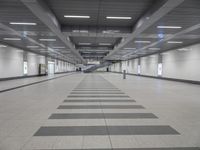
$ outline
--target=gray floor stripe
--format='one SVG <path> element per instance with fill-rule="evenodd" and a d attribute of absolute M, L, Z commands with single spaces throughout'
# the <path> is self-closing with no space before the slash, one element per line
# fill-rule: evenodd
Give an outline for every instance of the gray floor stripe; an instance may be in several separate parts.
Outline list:
<path fill-rule="evenodd" d="M 70 95 L 67 97 L 128 97 L 130 96 L 124 95 Z"/>
<path fill-rule="evenodd" d="M 71 91 L 121 91 L 117 89 L 115 90 L 108 90 L 104 89 L 106 90 L 98 89 L 100 90 L 96 89 L 84 90 L 75 89 Z"/>
<path fill-rule="evenodd" d="M 117 99 L 109 100 L 105 100 L 101 99 L 103 100 L 99 99 L 93 99 L 87 100 L 89 99 L 83 100 L 79 100 L 73 99 L 75 100 L 64 100 L 64 102 L 135 102 L 135 100 L 121 100 L 123 99 L 115 100 Z"/>
<path fill-rule="evenodd" d="M 97 87 L 93 86 L 94 87 L 90 87 L 86 88 L 88 87 L 82 88 L 74 88 L 78 90 L 78 89 L 81 90 L 88 90 L 92 89 L 101 90 L 118 90 L 118 88 L 114 88 L 113 86 L 113 88 L 99 87 L 98 88 L 98 84 Z"/>
<path fill-rule="evenodd" d="M 120 92 L 72 92 L 69 94 L 124 94 L 126 93 Z"/>
<path fill-rule="evenodd" d="M 105 119 L 103 118 L 110 119 L 145 119 L 149 118 L 153 119 L 157 119 L 158 117 L 151 113 L 54 113 L 56 114 L 52 114 L 49 118 L 50 119 Z"/>
<path fill-rule="evenodd" d="M 178 135 L 179 133 L 174 129 L 169 126 L 160 126 L 156 125 L 158 126 L 52 126 L 54 127 L 49 126 L 45 126 L 40 128 L 34 135 L 35 136 L 72 136 L 91 135 Z"/>
<path fill-rule="evenodd" d="M 143 109 L 145 108 L 141 105 L 61 105 L 56 109 Z"/>
<path fill-rule="evenodd" d="M 107 148 L 103 149 L 105 148 L 99 149 L 72 149 L 75 150 L 200 150 L 200 148 L 196 147 L 166 147 L 168 148 L 160 147 L 160 148 L 158 147 L 156 148 L 119 148 L 105 149 Z M 70 150 L 68 149 L 53 149 L 56 150 Z M 50 149 L 39 149 L 42 150 L 52 150 Z"/>

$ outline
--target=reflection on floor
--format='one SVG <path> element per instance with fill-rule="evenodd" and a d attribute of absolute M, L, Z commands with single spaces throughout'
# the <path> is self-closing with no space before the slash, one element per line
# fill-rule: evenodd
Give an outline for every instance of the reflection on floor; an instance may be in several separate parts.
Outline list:
<path fill-rule="evenodd" d="M 86 149 L 95 150 L 99 149 L 106 150 L 116 149 L 139 150 L 198 150 L 196 142 L 198 139 L 192 143 L 181 129 L 162 118 L 162 112 L 157 114 L 155 109 L 151 109 L 149 102 L 138 101 L 131 95 L 135 93 L 131 91 L 130 83 L 121 79 L 120 75 L 106 74 L 77 74 L 57 81 L 53 81 L 40 85 L 43 92 L 39 93 L 39 97 L 35 96 L 31 97 L 32 101 L 23 103 L 18 103 L 15 101 L 22 96 L 24 100 L 24 96 L 17 91 L 12 94 L 17 95 L 17 98 L 9 102 L 16 102 L 11 108 L 7 107 L 8 108 L 1 111 L 1 112 L 6 114 L 0 116 L 0 137 L 1 135 L 0 149 L 19 149 L 24 150 L 41 149 L 46 150 L 55 149 L 59 150 L 70 149 Z M 20 115 L 15 115 L 11 112 L 13 107 L 15 111 L 21 107 L 16 105 L 23 105 L 27 108 L 23 113 L 19 109 Z M 6 120 L 5 116 L 9 116 L 8 120 L 12 121 L 12 117 L 15 118 L 16 126 L 9 123 L 6 124 L 2 122 Z M 36 84 L 35 87 L 26 88 L 28 92 L 38 88 Z M 34 101 L 34 97 L 38 103 L 38 98 L 43 98 L 38 106 Z M 136 81 L 145 86 L 145 78 L 141 81 Z M 126 94 L 119 88 L 121 86 L 128 94 Z M 29 114 L 26 114 L 27 110 L 33 108 Z M 8 132 L 5 130 L 9 130 L 9 126 L 15 126 Z M 136 90 L 140 90 L 137 84 L 135 83 Z M 7 92 L 2 97 L 8 98 Z M 156 105 L 155 101 L 149 101 L 155 105 Z M 130 89 L 127 92 L 124 86 Z M 3 100 L 0 105 L 3 108 Z M 24 127 L 20 126 L 22 121 Z M 71 91 L 69 94 L 64 91 Z M 46 94 L 42 93 L 47 90 Z M 143 95 L 138 93 L 137 96 Z M 166 104 L 164 100 L 163 105 Z M 5 102 L 7 106 L 9 104 Z"/>

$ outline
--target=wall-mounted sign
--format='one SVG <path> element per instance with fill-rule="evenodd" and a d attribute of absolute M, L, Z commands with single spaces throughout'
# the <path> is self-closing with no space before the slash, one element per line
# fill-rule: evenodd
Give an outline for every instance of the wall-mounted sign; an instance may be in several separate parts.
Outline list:
<path fill-rule="evenodd" d="M 140 74 L 141 72 L 141 66 L 139 64 L 137 68 L 137 73 Z"/>
<path fill-rule="evenodd" d="M 162 63 L 159 63 L 158 66 L 158 76 L 162 76 Z"/>
<path fill-rule="evenodd" d="M 24 61 L 23 66 L 23 71 L 24 75 L 27 75 L 28 73 L 28 65 L 27 61 Z"/>

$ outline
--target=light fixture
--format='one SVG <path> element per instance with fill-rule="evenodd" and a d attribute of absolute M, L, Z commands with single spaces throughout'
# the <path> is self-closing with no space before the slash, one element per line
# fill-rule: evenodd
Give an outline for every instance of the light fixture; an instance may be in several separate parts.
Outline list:
<path fill-rule="evenodd" d="M 99 45 L 104 46 L 109 46 L 113 44 L 109 43 L 99 43 Z"/>
<path fill-rule="evenodd" d="M 137 48 L 124 48 L 124 50 L 135 50 Z"/>
<path fill-rule="evenodd" d="M 27 48 L 38 48 L 40 46 L 27 46 Z"/>
<path fill-rule="evenodd" d="M 180 41 L 169 41 L 166 43 L 173 44 L 180 44 L 184 42 Z"/>
<path fill-rule="evenodd" d="M 80 45 L 91 45 L 91 43 L 77 43 Z"/>
<path fill-rule="evenodd" d="M 157 28 L 166 29 L 181 29 L 183 27 L 179 26 L 157 26 Z"/>
<path fill-rule="evenodd" d="M 58 47 L 54 47 L 52 48 L 59 49 L 64 49 L 66 47 L 59 46 Z"/>
<path fill-rule="evenodd" d="M 73 15 L 64 15 L 65 18 L 80 18 L 87 19 L 91 17 L 89 16 L 85 16 Z"/>
<path fill-rule="evenodd" d="M 0 48 L 4 48 L 8 46 L 5 45 L 0 45 Z"/>
<path fill-rule="evenodd" d="M 170 53 L 167 52 L 165 52 L 160 54 L 164 55 L 168 55 Z"/>
<path fill-rule="evenodd" d="M 11 22 L 8 24 L 15 25 L 37 25 L 37 23 L 33 23 L 23 22 Z"/>
<path fill-rule="evenodd" d="M 151 43 L 151 41 L 133 41 L 136 43 Z"/>
<path fill-rule="evenodd" d="M 181 48 L 177 50 L 180 51 L 187 51 L 191 49 L 186 48 Z"/>
<path fill-rule="evenodd" d="M 72 30 L 72 32 L 76 33 L 80 33 L 78 32 L 83 33 L 88 33 L 88 30 Z"/>
<path fill-rule="evenodd" d="M 160 48 L 149 48 L 149 50 L 160 50 Z"/>
<path fill-rule="evenodd" d="M 22 39 L 20 38 L 2 38 L 5 40 L 16 41 L 20 41 Z"/>
<path fill-rule="evenodd" d="M 129 20 L 133 18 L 131 17 L 122 17 L 110 16 L 105 17 L 108 19 L 120 19 Z"/>
<path fill-rule="evenodd" d="M 49 42 L 53 41 L 52 42 L 57 40 L 55 39 L 38 39 L 41 41 L 51 41 Z"/>
<path fill-rule="evenodd" d="M 119 30 L 103 30 L 102 33 L 119 33 L 121 31 Z"/>

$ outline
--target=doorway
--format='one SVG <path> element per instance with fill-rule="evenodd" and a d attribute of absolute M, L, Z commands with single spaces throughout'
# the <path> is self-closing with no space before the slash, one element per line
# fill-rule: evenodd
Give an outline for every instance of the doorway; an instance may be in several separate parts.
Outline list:
<path fill-rule="evenodd" d="M 53 75 L 55 72 L 55 63 L 54 62 L 48 61 L 48 75 Z"/>

